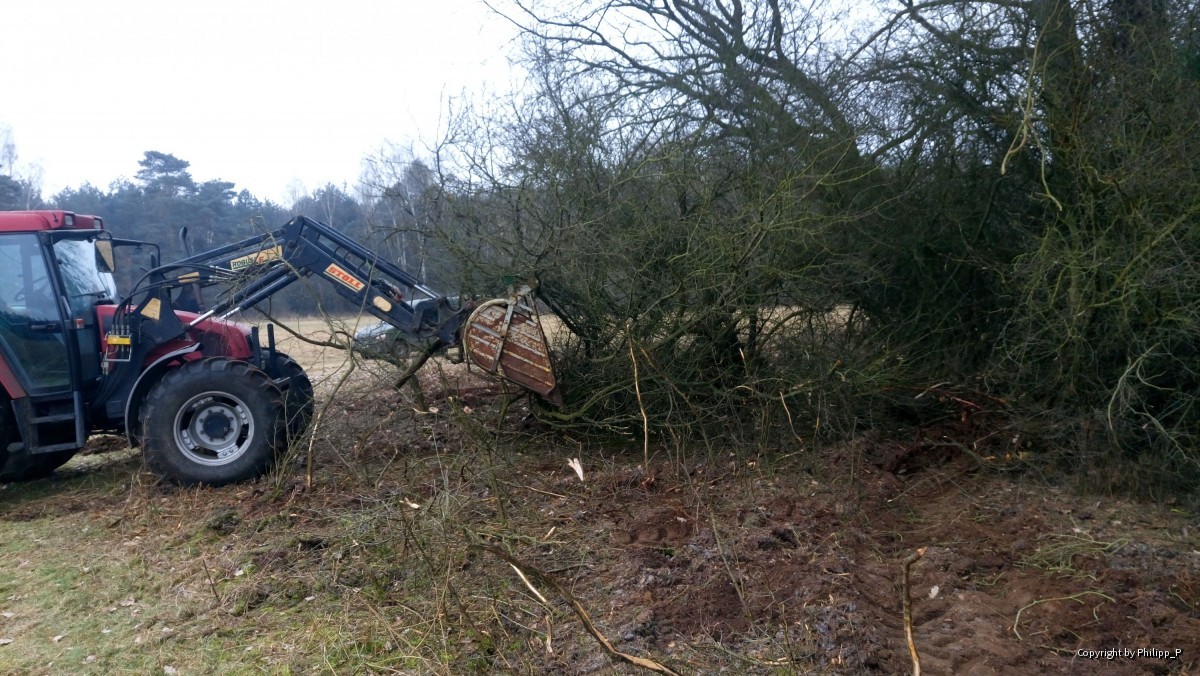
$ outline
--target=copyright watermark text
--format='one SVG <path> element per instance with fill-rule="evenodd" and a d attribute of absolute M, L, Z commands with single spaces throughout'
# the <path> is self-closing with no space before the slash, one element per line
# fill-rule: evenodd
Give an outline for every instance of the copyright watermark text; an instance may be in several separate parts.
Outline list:
<path fill-rule="evenodd" d="M 1117 648 L 1101 650 L 1081 649 L 1076 650 L 1076 657 L 1095 660 L 1139 659 L 1168 659 L 1173 660 L 1178 659 L 1182 656 L 1183 650 L 1177 648 L 1169 649 L 1147 648 Z"/>

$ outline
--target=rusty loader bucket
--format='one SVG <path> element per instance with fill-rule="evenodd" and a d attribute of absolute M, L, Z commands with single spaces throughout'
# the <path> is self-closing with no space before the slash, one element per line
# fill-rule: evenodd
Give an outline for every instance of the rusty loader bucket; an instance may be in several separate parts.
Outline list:
<path fill-rule="evenodd" d="M 526 292 L 509 298 L 485 301 L 472 312 L 463 331 L 463 346 L 469 363 L 491 374 L 515 383 L 538 394 L 556 405 L 562 405 L 562 395 L 556 381 L 550 350 L 533 301 Z"/>

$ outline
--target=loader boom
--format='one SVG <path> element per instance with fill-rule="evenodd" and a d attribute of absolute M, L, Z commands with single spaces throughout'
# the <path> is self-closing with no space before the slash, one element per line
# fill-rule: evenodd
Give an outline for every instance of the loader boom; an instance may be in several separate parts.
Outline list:
<path fill-rule="evenodd" d="M 556 403 L 561 401 L 548 348 L 532 302 L 521 296 L 486 303 L 479 307 L 469 303 L 457 307 L 410 274 L 330 226 L 304 216 L 297 216 L 279 229 L 236 242 L 155 269 L 149 277 L 147 287 L 155 291 L 143 303 L 158 297 L 161 302 L 170 302 L 170 290 L 182 290 L 174 305 L 200 313 L 186 325 L 195 326 L 210 318 L 226 319 L 255 306 L 302 278 L 315 277 L 326 280 L 339 295 L 401 331 L 410 342 L 429 351 L 461 346 L 471 362 L 496 376 L 507 379 Z M 202 297 L 198 288 L 223 283 L 230 289 L 207 308 L 188 305 Z"/>

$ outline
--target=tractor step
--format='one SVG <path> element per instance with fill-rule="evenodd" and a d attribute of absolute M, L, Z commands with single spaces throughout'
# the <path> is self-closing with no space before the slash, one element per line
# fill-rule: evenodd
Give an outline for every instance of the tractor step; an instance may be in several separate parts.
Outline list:
<path fill-rule="evenodd" d="M 68 450 L 72 450 L 80 448 L 78 444 L 71 442 L 67 442 L 61 443 L 33 447 L 29 453 L 32 455 Z"/>
<path fill-rule="evenodd" d="M 31 455 L 82 448 L 86 441 L 84 411 L 80 392 L 76 392 L 21 398 L 13 402 L 25 451 Z"/>
<path fill-rule="evenodd" d="M 37 424 L 54 423 L 61 422 L 74 421 L 77 416 L 73 413 L 66 413 L 64 414 L 57 414 L 34 417 L 30 419 L 30 423 Z"/>

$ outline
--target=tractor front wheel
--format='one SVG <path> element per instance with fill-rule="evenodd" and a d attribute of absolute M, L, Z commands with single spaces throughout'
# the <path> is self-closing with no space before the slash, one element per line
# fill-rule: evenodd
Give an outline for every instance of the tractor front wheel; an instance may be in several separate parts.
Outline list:
<path fill-rule="evenodd" d="M 223 357 L 212 357 L 191 362 L 170 371 L 149 391 L 140 411 L 144 457 L 151 471 L 176 484 L 218 486 L 256 478 L 268 472 L 286 445 L 284 397 L 268 375 L 246 362 Z"/>

